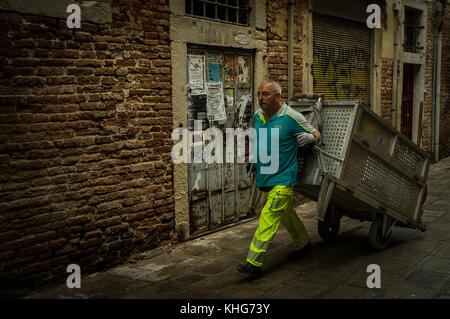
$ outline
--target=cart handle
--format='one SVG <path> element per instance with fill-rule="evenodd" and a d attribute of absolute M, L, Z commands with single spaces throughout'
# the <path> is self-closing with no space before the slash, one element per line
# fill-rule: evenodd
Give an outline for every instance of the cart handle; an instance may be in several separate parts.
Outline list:
<path fill-rule="evenodd" d="M 292 99 L 292 100 L 296 100 L 301 98 L 314 99 L 323 98 L 324 96 L 324 94 L 310 93 L 306 93 L 308 94 L 298 94 L 293 96 Z"/>
<path fill-rule="evenodd" d="M 342 163 L 343 161 L 344 163 L 344 160 L 333 155 L 323 150 L 317 146 L 314 146 L 314 150 L 320 153 L 321 156 L 322 154 L 333 159 L 338 161 Z"/>

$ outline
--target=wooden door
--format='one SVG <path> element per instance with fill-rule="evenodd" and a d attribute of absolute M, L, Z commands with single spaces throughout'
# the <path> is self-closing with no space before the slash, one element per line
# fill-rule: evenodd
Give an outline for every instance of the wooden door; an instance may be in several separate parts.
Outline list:
<path fill-rule="evenodd" d="M 253 113 L 253 57 L 249 52 L 224 51 L 202 48 L 189 48 L 188 53 L 188 82 L 190 91 L 187 96 L 188 112 L 187 117 L 189 130 L 194 131 L 191 159 L 195 159 L 195 151 L 199 152 L 198 160 L 188 163 L 190 219 L 190 235 L 198 235 L 255 215 L 248 206 L 251 200 L 253 173 L 247 173 L 246 164 L 237 162 L 237 150 L 236 139 L 233 137 L 233 145 L 226 145 L 228 141 L 226 134 L 228 128 L 245 130 L 249 128 Z M 223 141 L 223 152 L 224 160 L 220 163 L 206 163 L 204 157 L 205 147 L 208 141 L 204 139 L 204 131 L 212 126 L 222 131 Z M 218 107 L 214 109 L 208 109 L 208 94 L 212 93 L 207 89 L 209 84 L 220 84 L 223 95 L 218 97 L 223 100 L 223 113 Z M 229 149 L 233 150 L 234 160 L 225 160 Z M 201 120 L 203 125 L 196 130 L 194 120 Z M 248 151 L 246 157 L 248 162 Z"/>
<path fill-rule="evenodd" d="M 401 133 L 408 137 L 410 139 L 412 139 L 412 130 L 413 108 L 413 104 L 414 72 L 414 64 L 404 64 L 403 69 L 403 85 L 402 96 L 401 119 Z"/>

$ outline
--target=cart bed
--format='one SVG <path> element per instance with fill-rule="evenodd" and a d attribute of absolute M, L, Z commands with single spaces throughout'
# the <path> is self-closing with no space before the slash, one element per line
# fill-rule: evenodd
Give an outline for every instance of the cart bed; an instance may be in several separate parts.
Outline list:
<path fill-rule="evenodd" d="M 333 181 L 335 186 L 330 198 L 329 203 L 342 209 L 345 215 L 363 220 L 374 220 L 376 213 L 383 213 L 410 227 L 425 228 L 421 221 L 422 204 L 430 162 L 429 155 L 410 140 L 393 128 L 365 105 L 358 101 L 327 101 L 323 105 L 321 113 L 323 126 L 321 131 L 323 143 L 321 149 L 341 160 L 327 156 L 323 156 L 323 171 L 321 167 L 317 152 L 307 158 L 300 158 L 298 182 L 294 190 L 314 200 L 319 202 L 319 193 L 324 179 Z"/>

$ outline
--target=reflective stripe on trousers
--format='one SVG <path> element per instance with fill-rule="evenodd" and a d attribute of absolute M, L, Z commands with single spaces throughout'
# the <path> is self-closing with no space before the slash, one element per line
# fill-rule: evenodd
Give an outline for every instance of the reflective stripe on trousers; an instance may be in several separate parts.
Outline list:
<path fill-rule="evenodd" d="M 260 214 L 259 223 L 252 240 L 247 257 L 248 262 L 255 266 L 262 267 L 264 256 L 270 247 L 280 223 L 286 228 L 291 235 L 295 243 L 295 249 L 300 249 L 310 241 L 309 237 L 303 224 L 293 209 L 292 197 L 293 193 L 293 188 L 286 186 L 275 186 L 272 190 L 266 193 L 267 201 Z"/>

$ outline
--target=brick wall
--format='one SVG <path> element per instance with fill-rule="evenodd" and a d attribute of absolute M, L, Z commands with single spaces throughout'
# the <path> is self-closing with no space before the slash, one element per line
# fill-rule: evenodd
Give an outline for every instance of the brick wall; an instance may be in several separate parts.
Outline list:
<path fill-rule="evenodd" d="M 172 242 L 174 237 L 174 216 L 172 182 L 172 165 L 170 160 L 172 121 L 168 1 L 118 0 L 113 2 L 113 23 L 105 25 L 82 23 L 82 28 L 75 31 L 67 29 L 66 20 L 0 11 L 0 240 L 0 287 L 5 288 L 66 278 L 66 266 L 72 263 L 80 264 L 82 273 L 105 268 L 119 262 L 137 250 L 157 247 Z"/>
<path fill-rule="evenodd" d="M 279 82 L 282 88 L 282 99 L 287 100 L 288 94 L 288 0 L 267 1 L 266 13 L 267 15 L 267 41 L 268 63 L 268 69 L 270 78 Z M 293 46 L 294 72 L 293 79 L 294 93 L 302 92 L 302 57 L 301 34 L 301 12 L 300 3 L 297 1 L 294 6 L 294 21 Z"/>
<path fill-rule="evenodd" d="M 425 94 L 424 101 L 423 125 L 422 146 L 423 150 L 431 151 L 431 120 L 432 98 L 432 88 L 433 66 L 433 59 L 434 49 L 433 45 L 434 37 L 434 30 L 433 21 L 434 7 L 432 3 L 429 3 L 427 8 L 428 12 L 427 32 L 426 39 L 426 52 L 425 63 L 424 86 L 424 90 Z"/>
<path fill-rule="evenodd" d="M 443 26 L 442 35 L 441 62 L 441 74 L 440 107 L 440 122 L 439 155 L 440 159 L 450 156 L 450 53 L 450 4 L 447 4 L 446 9 L 446 15 Z"/>

